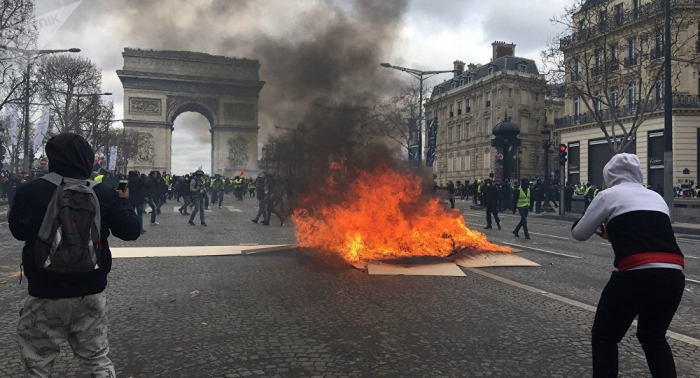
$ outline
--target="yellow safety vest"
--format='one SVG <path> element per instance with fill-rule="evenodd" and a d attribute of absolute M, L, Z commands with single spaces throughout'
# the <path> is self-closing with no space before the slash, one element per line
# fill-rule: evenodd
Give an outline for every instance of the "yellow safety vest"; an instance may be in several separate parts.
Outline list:
<path fill-rule="evenodd" d="M 519 190 L 520 192 L 519 197 L 517 203 L 517 208 L 526 208 L 530 207 L 530 195 L 531 193 L 529 187 L 527 190 L 527 194 L 521 187 Z"/>

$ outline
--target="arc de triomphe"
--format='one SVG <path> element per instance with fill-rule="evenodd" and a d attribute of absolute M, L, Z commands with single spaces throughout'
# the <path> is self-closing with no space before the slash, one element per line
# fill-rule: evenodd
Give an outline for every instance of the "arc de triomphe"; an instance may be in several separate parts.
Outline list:
<path fill-rule="evenodd" d="M 172 172 L 171 157 L 173 123 L 176 117 L 183 112 L 192 111 L 200 113 L 209 120 L 212 145 L 211 173 L 218 173 L 231 177 L 245 167 L 247 176 L 258 173 L 258 95 L 265 83 L 258 78 L 260 65 L 257 60 L 241 59 L 195 52 L 146 50 L 126 48 L 122 54 L 124 61 L 123 69 L 116 71 L 124 87 L 124 128 L 139 131 L 141 138 L 137 159 L 129 163 L 129 168 L 145 172 L 152 170 Z"/>

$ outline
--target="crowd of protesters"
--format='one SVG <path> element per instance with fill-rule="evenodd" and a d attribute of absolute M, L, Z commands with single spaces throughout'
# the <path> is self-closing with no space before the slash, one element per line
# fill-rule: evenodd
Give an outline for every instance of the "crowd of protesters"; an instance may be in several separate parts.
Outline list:
<path fill-rule="evenodd" d="M 179 204 L 178 213 L 190 217 L 188 223 L 193 226 L 195 216 L 199 214 L 200 226 L 207 226 L 204 212 L 216 207 L 222 210 L 228 197 L 232 201 L 243 201 L 247 199 L 257 199 L 261 210 L 256 218 L 256 222 L 262 217 L 260 224 L 269 225 L 271 216 L 275 214 L 282 226 L 285 222 L 284 209 L 286 214 L 291 214 L 290 199 L 292 195 L 291 180 L 278 180 L 271 174 L 262 173 L 257 178 L 236 176 L 230 179 L 219 174 L 209 176 L 200 170 L 191 174 L 179 175 L 172 175 L 166 172 L 152 171 L 147 174 L 137 171 L 130 171 L 125 175 L 104 169 L 96 163 L 90 178 L 111 188 L 116 189 L 121 181 L 126 181 L 130 190 L 129 204 L 137 215 L 142 233 L 147 233 L 144 223 L 154 226 L 160 225 L 158 218 L 165 204 L 169 201 Z M 12 173 L 8 171 L 0 171 L 0 200 L 6 200 L 11 209 L 18 188 L 22 185 L 44 176 L 45 172 L 39 170 L 31 173 Z M 149 218 L 146 222 L 142 221 L 145 215 Z M 285 209 L 285 199 L 287 199 L 287 205 Z"/>

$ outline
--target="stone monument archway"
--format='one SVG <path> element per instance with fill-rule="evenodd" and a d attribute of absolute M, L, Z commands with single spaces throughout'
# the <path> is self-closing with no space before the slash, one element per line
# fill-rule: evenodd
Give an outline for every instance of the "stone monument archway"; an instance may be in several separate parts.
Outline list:
<path fill-rule="evenodd" d="M 125 129 L 138 131 L 141 137 L 137 157 L 129 163 L 129 168 L 145 172 L 152 170 L 172 172 L 171 160 L 173 123 L 179 114 L 189 111 L 200 113 L 209 120 L 212 145 L 211 174 L 221 174 L 231 177 L 246 168 L 246 176 L 258 174 L 258 95 L 265 83 L 259 79 L 259 62 L 255 60 L 216 56 L 198 52 L 147 50 L 126 48 L 122 54 L 124 61 L 123 69 L 116 71 L 124 89 L 124 112 L 123 121 Z"/>

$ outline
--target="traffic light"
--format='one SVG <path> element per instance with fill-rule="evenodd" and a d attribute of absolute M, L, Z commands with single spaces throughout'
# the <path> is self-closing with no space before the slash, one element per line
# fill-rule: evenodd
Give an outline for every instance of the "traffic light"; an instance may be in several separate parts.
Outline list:
<path fill-rule="evenodd" d="M 567 161 L 567 146 L 564 144 L 560 144 L 559 149 L 559 159 L 560 165 L 564 165 Z"/>

